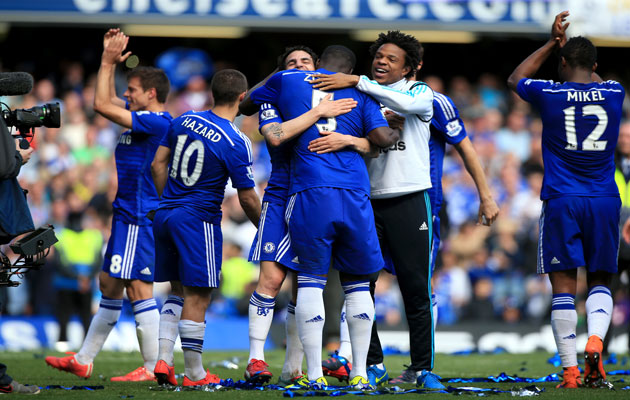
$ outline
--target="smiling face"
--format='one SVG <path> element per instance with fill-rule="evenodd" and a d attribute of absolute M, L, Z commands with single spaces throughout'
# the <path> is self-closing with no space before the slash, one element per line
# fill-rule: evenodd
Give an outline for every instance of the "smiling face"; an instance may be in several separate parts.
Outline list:
<path fill-rule="evenodd" d="M 390 43 L 385 43 L 376 51 L 372 65 L 372 78 L 380 84 L 386 85 L 397 82 L 404 78 L 410 71 L 410 67 L 405 65 L 406 52 L 402 49 L 394 44 Z"/>
<path fill-rule="evenodd" d="M 300 70 L 311 71 L 315 70 L 314 62 L 310 54 L 305 51 L 301 50 L 297 50 L 290 53 L 285 59 L 285 69 L 296 69 Z"/>
<path fill-rule="evenodd" d="M 128 89 L 124 92 L 124 96 L 127 100 L 129 105 L 129 111 L 141 111 L 146 110 L 150 103 L 150 99 L 155 98 L 155 89 L 150 89 L 145 91 L 142 87 L 139 77 L 131 77 L 128 82 Z"/>

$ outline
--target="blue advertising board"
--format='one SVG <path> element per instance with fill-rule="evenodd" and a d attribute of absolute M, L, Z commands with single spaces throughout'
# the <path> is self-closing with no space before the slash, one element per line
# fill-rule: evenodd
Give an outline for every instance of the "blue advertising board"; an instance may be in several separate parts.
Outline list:
<path fill-rule="evenodd" d="M 0 4 L 0 21 L 11 22 L 68 23 L 119 23 L 225 25 L 251 27 L 297 28 L 334 28 L 339 30 L 395 27 L 409 29 L 440 29 L 480 31 L 547 32 L 552 16 L 567 7 L 568 0 L 495 0 L 491 1 L 473 0 L 460 1 L 430 0 L 53 0 L 2 0 Z"/>

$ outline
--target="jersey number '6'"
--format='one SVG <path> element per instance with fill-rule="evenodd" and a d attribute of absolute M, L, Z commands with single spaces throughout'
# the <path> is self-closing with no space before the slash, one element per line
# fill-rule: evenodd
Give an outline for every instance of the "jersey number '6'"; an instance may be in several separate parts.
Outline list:
<path fill-rule="evenodd" d="M 202 142 L 199 140 L 192 141 L 184 151 L 184 146 L 189 135 L 184 134 L 182 135 L 178 135 L 171 167 L 170 177 L 174 179 L 179 175 L 184 185 L 189 186 L 193 186 L 198 180 L 201 174 L 203 167 L 205 149 Z M 195 152 L 197 152 L 196 160 L 193 171 L 189 175 L 189 165 L 190 159 Z"/>
<path fill-rule="evenodd" d="M 597 140 L 602 136 L 606 129 L 608 121 L 608 117 L 604 108 L 599 105 L 587 105 L 582 108 L 582 117 L 593 115 L 598 118 L 598 122 L 595 127 L 582 143 L 582 151 L 601 151 L 605 150 L 607 144 L 607 140 Z M 564 149 L 571 150 L 578 150 L 578 146 L 575 123 L 575 106 L 571 106 L 563 110 L 565 117 L 565 128 L 567 139 L 567 145 Z"/>

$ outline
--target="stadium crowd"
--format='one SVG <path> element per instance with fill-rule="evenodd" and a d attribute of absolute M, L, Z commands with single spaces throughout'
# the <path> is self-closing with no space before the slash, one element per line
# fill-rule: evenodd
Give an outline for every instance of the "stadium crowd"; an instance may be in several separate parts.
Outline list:
<path fill-rule="evenodd" d="M 419 76 L 432 88 L 451 97 L 458 108 L 484 169 L 500 211 L 498 221 L 490 228 L 476 225 L 478 198 L 475 186 L 456 152 L 449 148 L 445 159 L 443 184 L 446 206 L 442 208 L 442 246 L 433 279 L 439 307 L 439 324 L 453 324 L 465 320 L 547 323 L 551 301 L 551 290 L 548 281 L 535 272 L 539 219 L 542 203 L 539 198 L 543 173 L 541 142 L 542 122 L 526 103 L 507 90 L 504 77 L 485 73 L 474 82 L 458 75 L 445 79 L 435 76 Z M 82 229 L 97 232 L 99 248 L 107 243 L 111 221 L 111 204 L 116 193 L 117 181 L 113 152 L 122 129 L 93 111 L 96 71 L 86 71 L 80 63 L 67 63 L 61 76 L 40 77 L 29 95 L 1 99 L 12 108 L 25 108 L 57 101 L 62 105 L 62 128 L 38 128 L 32 144 L 37 150 L 22 170 L 19 183 L 30 192 L 28 198 L 35 225 L 53 224 L 57 231 L 79 224 Z M 27 275 L 23 285 L 4 292 L 3 313 L 10 315 L 38 315 L 55 314 L 55 300 L 69 306 L 60 309 L 72 310 L 72 296 L 67 295 L 68 291 L 92 297 L 97 306 L 99 297 L 95 278 L 101 266 L 100 252 L 94 253 L 89 268 L 75 269 L 59 256 L 59 247 L 39 273 Z M 215 295 L 209 312 L 220 315 L 247 315 L 247 305 L 258 275 L 257 266 L 247 262 L 247 255 L 256 231 L 240 207 L 236 194 L 228 186 L 223 208 L 224 259 L 220 296 Z M 384 326 L 404 326 L 402 302 L 395 278 L 383 272 L 377 284 L 376 301 L 377 320 Z M 206 79 L 193 75 L 184 88 L 170 94 L 166 108 L 175 117 L 190 109 L 208 109 L 213 102 Z M 258 130 L 258 119 L 254 117 L 237 117 L 236 124 L 253 142 L 254 173 L 261 195 L 270 172 L 269 155 Z M 616 292 L 613 326 L 625 325 L 630 321 L 630 298 L 627 289 Z M 77 312 L 87 329 L 91 310 L 77 307 Z M 116 82 L 120 94 L 126 85 L 124 77 L 119 70 Z M 578 310 L 584 307 L 586 285 L 580 287 Z M 630 118 L 630 103 L 625 102 L 624 119 Z M 156 284 L 156 290 L 165 298 L 167 288 Z M 290 282 L 286 281 L 283 293 L 288 300 Z M 287 301 L 277 301 L 277 308 L 286 307 Z"/>

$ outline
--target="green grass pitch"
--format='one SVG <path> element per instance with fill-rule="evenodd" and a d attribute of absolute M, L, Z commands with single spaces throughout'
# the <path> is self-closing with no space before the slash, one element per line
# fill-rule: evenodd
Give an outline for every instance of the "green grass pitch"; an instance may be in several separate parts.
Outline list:
<path fill-rule="evenodd" d="M 76 385 L 104 385 L 104 390 L 87 391 L 83 390 L 72 391 L 59 389 L 43 390 L 37 397 L 90 400 L 105 399 L 142 399 L 155 398 L 168 399 L 179 398 L 194 399 L 212 396 L 245 400 L 256 399 L 284 398 L 281 391 L 260 391 L 228 390 L 211 393 L 191 391 L 178 392 L 149 390 L 157 385 L 153 383 L 114 383 L 109 381 L 110 377 L 126 373 L 141 365 L 141 357 L 139 353 L 124 353 L 102 352 L 96 359 L 92 377 L 87 380 L 80 379 L 72 375 L 47 367 L 43 359 L 45 355 L 52 355 L 56 353 L 10 352 L 0 352 L 0 361 L 8 365 L 9 374 L 19 382 L 38 385 L 42 387 L 49 385 L 71 386 Z M 505 354 L 471 355 L 465 356 L 437 355 L 435 372 L 446 378 L 455 377 L 485 377 L 503 372 L 524 377 L 541 377 L 560 370 L 546 362 L 551 355 L 546 353 L 534 353 L 521 355 Z M 545 390 L 540 397 L 570 399 L 630 399 L 630 391 L 620 389 L 630 385 L 630 376 L 610 376 L 609 380 L 615 385 L 615 392 L 604 389 L 587 389 L 567 390 L 555 389 L 557 382 L 536 384 Z M 245 352 L 207 352 L 203 354 L 204 365 L 236 357 L 240 359 L 238 371 L 215 366 L 211 371 L 223 378 L 242 379 L 247 355 Z M 526 383 L 464 383 L 446 384 L 457 387 L 471 386 L 509 390 L 514 387 L 521 388 L 531 384 Z M 387 356 L 385 363 L 391 377 L 399 374 L 409 357 L 402 356 Z M 267 352 L 267 360 L 274 375 L 273 384 L 279 375 L 284 356 L 284 351 Z M 454 394 L 425 394 L 413 393 L 404 395 L 383 395 L 379 397 L 401 399 L 421 396 L 423 398 L 446 398 Z M 176 373 L 183 373 L 183 356 L 180 352 L 176 356 Z M 630 364 L 606 365 L 607 370 L 630 369 Z M 512 398 L 509 392 L 492 397 Z M 335 378 L 329 378 L 329 383 L 333 385 L 339 384 Z M 356 397 L 350 394 L 343 397 L 349 399 Z M 624 356 L 618 356 L 620 362 Z M 412 389 L 413 385 L 406 387 Z"/>

